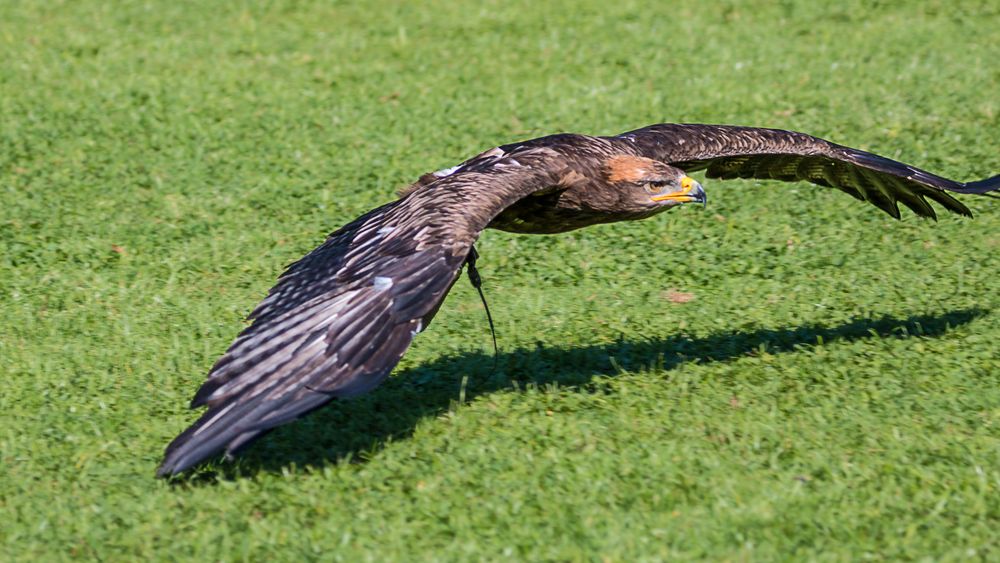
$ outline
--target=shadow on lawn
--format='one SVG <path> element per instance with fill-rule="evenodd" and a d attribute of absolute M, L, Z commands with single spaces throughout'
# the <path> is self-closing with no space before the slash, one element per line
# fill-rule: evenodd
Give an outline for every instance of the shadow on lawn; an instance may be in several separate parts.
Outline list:
<path fill-rule="evenodd" d="M 540 346 L 500 353 L 497 372 L 491 373 L 493 356 L 476 351 L 438 359 L 400 373 L 366 396 L 331 403 L 311 415 L 280 428 L 249 446 L 234 464 L 221 464 L 222 475 L 209 471 L 195 472 L 194 483 L 251 475 L 261 471 L 279 471 L 290 466 L 319 466 L 342 459 L 363 461 L 371 458 L 388 441 L 408 437 L 421 419 L 442 415 L 458 400 L 463 377 L 469 375 L 465 390 L 466 400 L 502 389 L 512 389 L 512 380 L 520 385 L 557 383 L 561 387 L 578 388 L 588 385 L 595 376 L 612 376 L 624 370 L 654 366 L 669 370 L 685 362 L 719 362 L 763 351 L 774 354 L 812 346 L 819 342 L 848 341 L 876 337 L 902 338 L 943 335 L 950 327 L 966 324 L 988 312 L 977 308 L 940 314 L 897 318 L 860 319 L 835 327 L 804 326 L 775 330 L 731 331 L 703 338 L 690 338 L 680 335 L 640 342 L 620 341 L 613 344 L 572 347 Z"/>

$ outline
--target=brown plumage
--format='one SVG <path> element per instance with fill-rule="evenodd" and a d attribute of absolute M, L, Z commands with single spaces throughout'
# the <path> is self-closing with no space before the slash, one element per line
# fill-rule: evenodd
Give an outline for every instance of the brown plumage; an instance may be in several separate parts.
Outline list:
<path fill-rule="evenodd" d="M 380 384 L 398 362 L 416 334 L 426 328 L 455 280 L 481 231 L 488 227 L 523 233 L 559 233 L 595 224 L 645 218 L 684 203 L 705 201 L 704 191 L 686 173 L 705 169 L 707 178 L 749 178 L 803 181 L 840 189 L 899 218 L 898 202 L 924 217 L 936 217 L 928 199 L 957 214 L 971 216 L 969 209 L 947 192 L 982 194 L 1000 189 L 1000 176 L 972 183 L 955 182 L 883 157 L 795 132 L 731 126 L 658 124 L 613 137 L 560 134 L 490 149 L 449 170 L 427 174 L 401 193 L 400 199 L 373 210 L 331 234 L 324 243 L 287 269 L 270 293 L 251 314 L 252 325 L 243 331 L 213 368 L 191 405 L 209 407 L 200 418 L 169 445 L 158 475 L 176 474 L 217 453 L 234 451 L 267 430 L 293 420 L 333 399 L 365 393 Z"/>

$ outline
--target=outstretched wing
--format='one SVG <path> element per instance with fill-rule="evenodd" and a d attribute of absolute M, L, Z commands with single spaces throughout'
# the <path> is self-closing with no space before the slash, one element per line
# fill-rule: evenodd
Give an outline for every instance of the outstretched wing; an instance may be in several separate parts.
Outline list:
<path fill-rule="evenodd" d="M 221 451 L 231 452 L 268 430 L 292 420 L 336 397 L 345 397 L 366 392 L 381 383 L 405 353 L 415 334 L 426 327 L 457 277 L 473 243 L 492 218 L 520 198 L 553 184 L 552 171 L 559 169 L 559 155 L 541 147 L 516 153 L 516 160 L 506 153 L 468 161 L 449 174 L 419 187 L 401 199 L 371 211 L 330 235 L 326 242 L 289 267 L 269 294 L 250 315 L 252 321 L 213 368 L 192 402 L 192 407 L 207 405 L 209 410 L 169 445 L 158 475 L 176 474 Z"/>
<path fill-rule="evenodd" d="M 881 156 L 843 146 L 801 133 L 775 129 L 693 124 L 658 124 L 615 136 L 634 146 L 639 154 L 671 164 L 689 172 L 705 169 L 707 177 L 724 179 L 741 178 L 773 179 L 787 181 L 805 181 L 842 190 L 860 200 L 870 202 L 897 219 L 900 215 L 897 202 L 902 203 L 920 216 L 936 218 L 935 212 L 926 199 L 932 200 L 953 212 L 971 217 L 971 210 L 946 192 L 981 194 L 1000 189 L 1000 176 L 969 183 L 956 182 Z"/>

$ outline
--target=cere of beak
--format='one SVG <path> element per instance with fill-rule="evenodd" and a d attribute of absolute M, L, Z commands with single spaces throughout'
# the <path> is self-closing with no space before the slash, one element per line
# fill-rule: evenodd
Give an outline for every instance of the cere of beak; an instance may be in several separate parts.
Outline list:
<path fill-rule="evenodd" d="M 653 196 L 651 198 L 655 202 L 670 201 L 675 201 L 679 203 L 684 203 L 695 202 L 707 204 L 707 195 L 700 184 L 692 178 L 685 176 L 681 182 L 681 189 L 672 193 Z"/>

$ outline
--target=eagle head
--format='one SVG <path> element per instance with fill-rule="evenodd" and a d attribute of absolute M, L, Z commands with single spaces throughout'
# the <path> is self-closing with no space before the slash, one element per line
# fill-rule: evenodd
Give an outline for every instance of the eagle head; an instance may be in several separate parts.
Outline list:
<path fill-rule="evenodd" d="M 646 210 L 668 208 L 690 202 L 705 203 L 707 196 L 699 182 L 690 177 L 682 170 L 668 164 L 647 158 L 626 155 L 612 157 L 605 162 L 606 180 L 623 195 L 622 199 L 632 206 Z"/>

